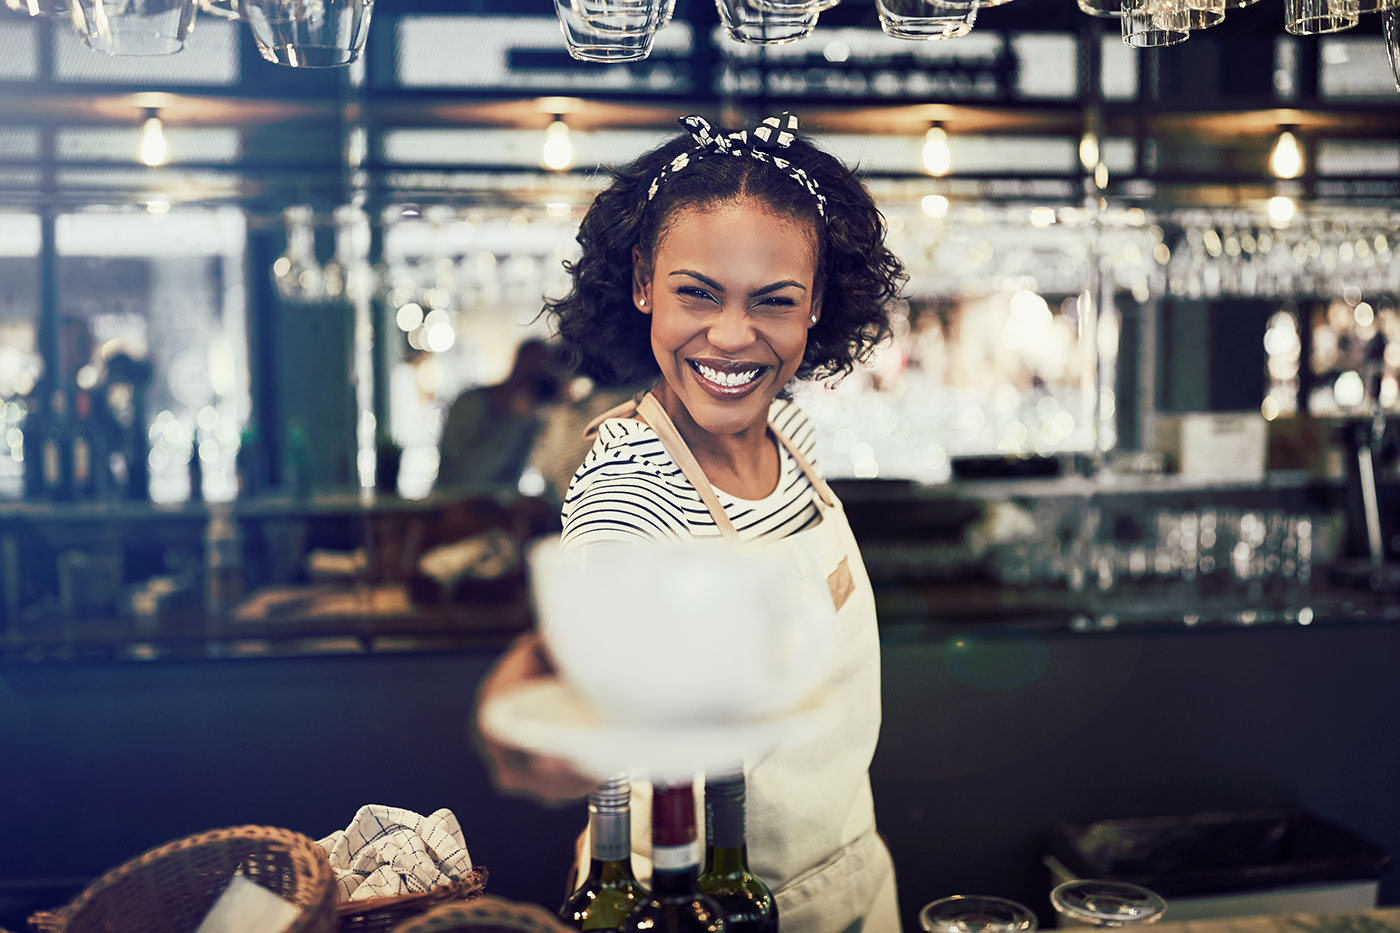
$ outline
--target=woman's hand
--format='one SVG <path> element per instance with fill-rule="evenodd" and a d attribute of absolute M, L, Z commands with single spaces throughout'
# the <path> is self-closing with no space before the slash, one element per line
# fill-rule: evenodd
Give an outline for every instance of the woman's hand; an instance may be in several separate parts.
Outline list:
<path fill-rule="evenodd" d="M 596 786 L 596 780 L 578 772 L 565 760 L 524 750 L 498 742 L 481 729 L 480 710 L 489 699 L 509 691 L 531 680 L 552 677 L 555 673 L 536 634 L 528 633 L 516 639 L 487 674 L 478 693 L 476 730 L 483 757 L 488 761 L 495 784 L 504 792 L 529 797 L 546 804 L 561 804 L 574 801 L 584 796 Z"/>

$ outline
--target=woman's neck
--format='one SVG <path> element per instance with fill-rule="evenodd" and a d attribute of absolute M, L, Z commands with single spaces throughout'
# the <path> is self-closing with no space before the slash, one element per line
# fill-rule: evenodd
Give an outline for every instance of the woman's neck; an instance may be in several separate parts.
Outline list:
<path fill-rule="evenodd" d="M 718 434 L 708 431 L 694 421 L 683 404 L 660 385 L 654 392 L 711 484 L 729 494 L 742 499 L 762 499 L 772 493 L 779 480 L 780 463 L 776 439 L 769 433 L 766 417 L 735 434 Z"/>

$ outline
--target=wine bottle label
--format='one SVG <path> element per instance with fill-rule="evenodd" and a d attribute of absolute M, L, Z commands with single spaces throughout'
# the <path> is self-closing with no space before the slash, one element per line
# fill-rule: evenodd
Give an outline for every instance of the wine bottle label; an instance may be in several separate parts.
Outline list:
<path fill-rule="evenodd" d="M 652 859 L 654 870 L 675 872 L 698 867 L 700 860 L 700 848 L 698 842 L 692 842 L 687 844 L 672 846 L 654 846 Z"/>

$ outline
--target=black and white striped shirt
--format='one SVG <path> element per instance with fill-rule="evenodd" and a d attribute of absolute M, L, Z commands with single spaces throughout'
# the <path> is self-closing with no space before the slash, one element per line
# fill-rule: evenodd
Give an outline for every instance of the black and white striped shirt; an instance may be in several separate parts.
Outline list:
<path fill-rule="evenodd" d="M 650 427 L 637 420 L 620 418 L 607 420 L 599 427 L 597 440 L 572 479 L 562 509 L 564 546 L 573 546 L 620 540 L 684 540 L 690 538 L 718 538 L 721 532 L 700 497 Z M 715 493 L 742 540 L 785 537 L 805 529 L 819 521 L 814 487 L 785 447 L 779 443 L 780 479 L 773 493 L 760 500 L 740 499 L 716 488 Z M 813 459 L 815 436 L 811 422 L 794 402 L 777 398 L 770 408 L 770 424 L 787 437 L 810 463 Z"/>

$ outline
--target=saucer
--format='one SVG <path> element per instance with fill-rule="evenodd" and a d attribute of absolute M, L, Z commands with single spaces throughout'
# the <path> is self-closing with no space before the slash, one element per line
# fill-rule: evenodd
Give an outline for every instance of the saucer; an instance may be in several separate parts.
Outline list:
<path fill-rule="evenodd" d="M 579 771 L 601 779 L 621 771 L 645 772 L 653 779 L 686 779 L 703 772 L 729 768 L 738 759 L 752 765 L 781 744 L 815 734 L 836 712 L 818 696 L 781 716 L 714 724 L 684 725 L 615 722 L 606 720 L 581 695 L 560 680 L 552 679 L 531 682 L 489 700 L 481 712 L 482 728 L 495 740 L 515 747 L 568 760 Z"/>

